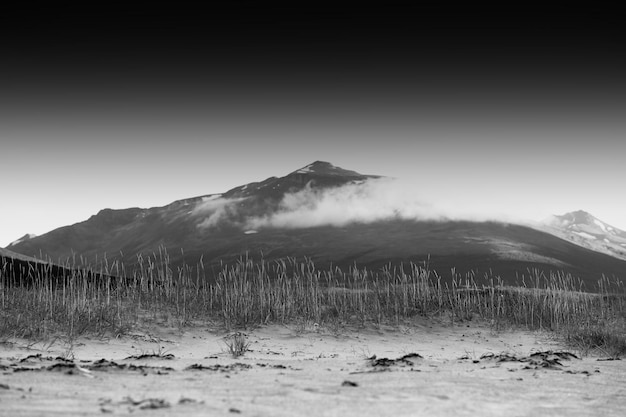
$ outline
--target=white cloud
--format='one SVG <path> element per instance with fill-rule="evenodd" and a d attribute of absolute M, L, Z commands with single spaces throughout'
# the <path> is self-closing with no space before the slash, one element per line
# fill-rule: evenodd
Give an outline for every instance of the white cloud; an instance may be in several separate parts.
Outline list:
<path fill-rule="evenodd" d="M 317 188 L 309 184 L 301 190 L 284 196 L 275 212 L 250 218 L 240 225 L 234 218 L 240 214 L 238 210 L 240 202 L 247 198 L 230 199 L 214 196 L 205 199 L 194 208 L 193 214 L 201 217 L 198 228 L 211 228 L 226 220 L 239 226 L 244 230 L 256 230 L 269 227 L 286 228 L 302 228 L 322 226 L 342 226 L 353 223 L 368 223 L 393 219 L 442 221 L 447 220 L 496 221 L 515 223 L 527 223 L 518 216 L 486 206 L 483 201 L 450 200 L 446 203 L 432 204 L 430 196 L 421 194 L 419 186 L 392 178 L 377 178 L 332 188 Z"/>
<path fill-rule="evenodd" d="M 194 207 L 192 214 L 202 217 L 204 219 L 196 226 L 199 228 L 208 228 L 213 227 L 229 217 L 237 213 L 237 205 L 246 198 L 229 199 L 221 198 L 221 195 L 206 197 Z"/>
<path fill-rule="evenodd" d="M 428 203 L 428 196 L 418 195 L 415 185 L 389 178 L 379 178 L 328 189 L 318 189 L 308 186 L 300 191 L 285 195 L 277 212 L 266 216 L 248 219 L 247 227 L 252 228 L 272 227 L 301 228 L 327 225 L 342 226 L 351 223 L 366 223 L 392 219 L 419 220 L 472 220 L 476 221 L 497 220 L 510 221 L 512 219 L 503 214 L 485 212 L 484 208 L 473 209 L 461 200 L 458 205 L 436 206 Z"/>

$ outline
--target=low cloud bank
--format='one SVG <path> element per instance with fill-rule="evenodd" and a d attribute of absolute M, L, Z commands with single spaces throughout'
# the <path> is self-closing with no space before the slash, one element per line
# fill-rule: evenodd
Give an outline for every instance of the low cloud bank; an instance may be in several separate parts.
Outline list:
<path fill-rule="evenodd" d="M 329 189 L 318 189 L 308 186 L 300 191 L 285 195 L 276 212 L 266 216 L 248 219 L 247 228 L 257 229 L 265 227 L 301 228 L 330 225 L 335 226 L 342 226 L 352 223 L 368 223 L 392 219 L 413 220 L 464 220 L 483 221 L 492 220 L 511 221 L 501 215 L 485 213 L 484 210 L 470 209 L 466 207 L 438 206 L 428 203 L 428 197 L 416 194 L 415 186 L 395 179 L 381 178 Z"/>
<path fill-rule="evenodd" d="M 309 186 L 295 193 L 285 195 L 279 207 L 278 211 L 268 216 L 250 219 L 247 224 L 252 228 L 271 227 L 300 228 L 326 225 L 341 226 L 355 222 L 368 223 L 396 217 L 409 217 L 417 211 L 426 209 L 420 202 L 406 198 L 396 187 L 391 187 L 390 181 L 370 180 L 357 184 L 350 184 L 335 188 L 325 189 L 316 189 Z"/>
<path fill-rule="evenodd" d="M 226 223 L 237 226 L 245 230 L 255 230 L 265 228 L 304 228 L 320 226 L 343 226 L 353 223 L 369 223 L 394 219 L 424 221 L 464 220 L 473 221 L 495 221 L 515 223 L 527 223 L 518 217 L 495 210 L 489 206 L 471 206 L 471 202 L 463 201 L 453 201 L 446 203 L 432 204 L 428 195 L 420 195 L 416 186 L 396 179 L 384 178 L 377 178 L 332 188 L 317 188 L 309 184 L 300 191 L 286 194 L 278 205 L 278 209 L 268 214 L 250 217 L 242 220 L 244 214 L 240 209 L 240 203 L 247 198 L 225 199 L 220 196 L 208 197 L 197 205 L 193 212 L 202 218 L 197 227 L 202 228 L 211 228 Z"/>

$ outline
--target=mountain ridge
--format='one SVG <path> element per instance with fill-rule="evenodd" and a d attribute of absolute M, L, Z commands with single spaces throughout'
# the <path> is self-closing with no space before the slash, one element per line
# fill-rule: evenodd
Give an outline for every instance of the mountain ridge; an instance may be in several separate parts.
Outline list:
<path fill-rule="evenodd" d="M 185 262 L 193 265 L 201 259 L 205 270 L 214 271 L 225 263 L 235 262 L 242 254 L 262 255 L 269 261 L 288 257 L 311 258 L 321 269 L 333 267 L 347 268 L 355 266 L 379 269 L 390 263 L 420 263 L 430 258 L 430 264 L 441 274 L 447 276 L 453 267 L 460 274 L 489 272 L 504 275 L 510 281 L 536 267 L 546 271 L 567 271 L 592 282 L 603 274 L 621 276 L 626 273 L 626 261 L 595 251 L 543 230 L 508 223 L 409 219 L 393 216 L 374 221 L 349 222 L 339 225 L 320 225 L 295 228 L 266 225 L 260 229 L 248 227 L 251 218 L 263 219 L 284 211 L 289 204 L 324 204 L 323 196 L 341 194 L 387 177 L 363 174 L 337 167 L 325 161 L 316 161 L 281 177 L 272 177 L 233 188 L 223 193 L 177 200 L 165 206 L 152 208 L 104 209 L 82 222 L 60 228 L 13 246 L 11 250 L 28 255 L 42 253 L 54 259 L 65 259 L 76 254 L 91 260 L 105 256 L 132 265 L 136 264 L 138 255 L 152 255 L 165 248 L 174 271 Z M 350 204 L 355 200 L 347 199 L 344 204 Z"/>

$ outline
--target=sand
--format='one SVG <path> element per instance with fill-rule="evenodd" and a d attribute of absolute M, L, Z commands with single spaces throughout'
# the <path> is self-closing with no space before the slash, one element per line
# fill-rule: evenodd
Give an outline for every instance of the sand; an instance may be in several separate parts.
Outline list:
<path fill-rule="evenodd" d="M 622 416 L 626 407 L 626 361 L 607 361 L 601 356 L 584 356 L 563 346 L 549 333 L 514 330 L 494 331 L 485 323 L 469 322 L 450 324 L 430 319 L 404 326 L 348 327 L 325 328 L 313 325 L 271 325 L 242 331 L 250 343 L 249 351 L 237 359 L 227 352 L 225 338 L 229 333 L 206 324 L 184 329 L 148 328 L 117 338 L 81 337 L 71 345 L 61 339 L 35 343 L 24 340 L 7 340 L 0 343 L 0 416 L 77 416 L 81 415 L 212 416 L 381 416 L 545 416 L 556 415 L 579 416 Z"/>

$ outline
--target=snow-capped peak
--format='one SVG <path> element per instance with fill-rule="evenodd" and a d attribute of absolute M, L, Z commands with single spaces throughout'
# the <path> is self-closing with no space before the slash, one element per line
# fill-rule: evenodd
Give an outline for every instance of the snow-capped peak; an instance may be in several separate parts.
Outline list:
<path fill-rule="evenodd" d="M 327 176 L 335 176 L 358 177 L 363 177 L 363 175 L 355 171 L 347 170 L 336 166 L 328 162 L 322 161 L 316 161 L 312 163 L 291 173 L 290 175 L 297 174 L 309 174 Z"/>
<path fill-rule="evenodd" d="M 34 234 L 25 234 L 25 235 L 18 239 L 10 243 L 7 247 L 11 247 L 19 244 L 23 242 L 34 238 L 38 236 Z"/>

